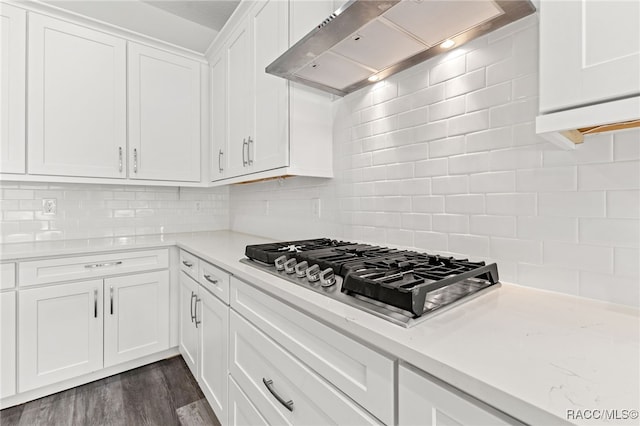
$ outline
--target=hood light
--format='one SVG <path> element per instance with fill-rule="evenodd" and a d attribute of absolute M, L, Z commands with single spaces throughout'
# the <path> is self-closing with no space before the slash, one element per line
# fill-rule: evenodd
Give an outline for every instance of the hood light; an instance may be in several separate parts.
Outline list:
<path fill-rule="evenodd" d="M 379 81 L 380 79 L 381 78 L 377 75 L 373 75 L 368 78 L 368 81 L 373 82 Z"/>
<path fill-rule="evenodd" d="M 456 42 L 450 39 L 448 39 L 441 43 L 440 46 L 441 47 L 445 49 L 448 49 L 454 46 Z"/>

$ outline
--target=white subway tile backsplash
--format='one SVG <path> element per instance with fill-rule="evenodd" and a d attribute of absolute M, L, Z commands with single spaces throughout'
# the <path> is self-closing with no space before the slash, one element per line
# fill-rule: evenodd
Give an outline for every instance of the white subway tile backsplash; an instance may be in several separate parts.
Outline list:
<path fill-rule="evenodd" d="M 632 160 L 636 160 L 640 159 L 640 130 L 636 129 L 629 129 L 629 130 L 617 132 L 614 135 L 614 157 L 616 161 Z"/>
<path fill-rule="evenodd" d="M 640 250 L 631 248 L 616 247 L 614 250 L 614 274 L 627 277 L 640 278 Z"/>
<path fill-rule="evenodd" d="M 636 248 L 640 247 L 640 221 L 633 219 L 591 218 L 579 218 L 579 240 L 581 243 L 601 245 L 606 245 L 618 247 L 629 247 Z"/>
<path fill-rule="evenodd" d="M 565 218 L 537 216 L 522 216 L 517 218 L 517 234 L 518 238 L 545 241 L 562 241 L 576 243 L 578 242 L 578 218 Z"/>
<path fill-rule="evenodd" d="M 430 214 L 414 213 L 403 213 L 401 216 L 401 227 L 406 230 L 428 231 L 432 231 L 432 217 Z"/>
<path fill-rule="evenodd" d="M 444 212 L 444 196 L 422 196 L 420 197 L 413 197 L 412 204 L 413 210 L 414 212 L 433 213 L 437 213 Z"/>
<path fill-rule="evenodd" d="M 419 231 L 414 232 L 414 244 L 417 249 L 429 252 L 444 252 L 448 251 L 448 233 L 433 232 Z"/>
<path fill-rule="evenodd" d="M 483 195 L 475 194 L 469 194 L 467 195 L 450 195 L 445 197 L 445 211 L 448 213 L 473 214 L 482 214 L 485 210 L 485 201 Z"/>
<path fill-rule="evenodd" d="M 460 115 L 465 112 L 466 105 L 464 96 L 460 96 L 455 98 L 449 99 L 445 101 L 430 105 L 429 108 L 429 118 L 431 121 L 435 121 L 444 119 Z"/>
<path fill-rule="evenodd" d="M 606 195 L 606 203 L 607 217 L 617 218 L 640 219 L 640 191 L 636 190 L 630 190 L 628 191 L 608 191 Z"/>
<path fill-rule="evenodd" d="M 449 162 L 448 166 L 449 174 L 467 174 L 485 172 L 489 170 L 489 157 L 488 153 L 475 153 L 473 154 L 469 154 L 449 157 Z"/>
<path fill-rule="evenodd" d="M 553 166 L 579 164 L 608 162 L 612 161 L 613 153 L 613 136 L 607 133 L 603 133 L 591 136 L 592 139 L 585 143 L 579 145 L 573 150 L 564 150 L 557 147 L 549 145 L 545 147 L 544 156 L 544 164 L 547 166 Z"/>
<path fill-rule="evenodd" d="M 466 56 L 460 56 L 455 58 L 434 66 L 430 71 L 430 79 L 429 83 L 432 85 L 439 83 L 464 74 L 466 70 Z"/>
<path fill-rule="evenodd" d="M 500 128 L 477 132 L 466 135 L 466 151 L 470 153 L 490 150 L 508 147 L 512 145 L 512 130 L 509 126 L 508 127 Z"/>
<path fill-rule="evenodd" d="M 613 273 L 613 248 L 593 245 L 567 243 L 563 242 L 544 241 L 543 256 L 544 264 L 566 268 L 577 269 L 583 271 L 609 273 Z"/>
<path fill-rule="evenodd" d="M 430 158 L 434 158 L 443 157 L 454 155 L 461 154 L 465 152 L 465 140 L 464 136 L 453 137 L 444 139 L 436 140 L 429 143 L 430 151 Z"/>
<path fill-rule="evenodd" d="M 432 229 L 437 232 L 452 233 L 458 233 L 467 234 L 469 231 L 469 216 L 452 214 L 432 214 Z"/>
<path fill-rule="evenodd" d="M 508 37 L 471 52 L 467 56 L 467 71 L 471 71 L 503 60 L 511 56 L 512 48 L 512 38 Z"/>
<path fill-rule="evenodd" d="M 419 91 L 411 94 L 412 104 L 414 108 L 433 104 L 438 102 L 444 100 L 445 96 L 445 87 L 444 83 L 442 83 Z"/>
<path fill-rule="evenodd" d="M 578 187 L 581 191 L 596 190 L 636 189 L 640 189 L 640 161 L 619 161 L 614 163 L 610 163 L 583 165 L 578 167 Z"/>
<path fill-rule="evenodd" d="M 637 279 L 622 277 L 616 275 L 604 274 L 589 272 L 580 272 L 579 291 L 579 295 L 584 297 L 602 300 L 606 300 L 615 303 L 636 307 L 640 307 L 640 287 Z"/>
<path fill-rule="evenodd" d="M 554 192 L 538 194 L 538 208 L 540 216 L 563 217 L 605 217 L 605 192 L 601 191 L 592 191 L 586 192 L 566 192 L 558 193 Z"/>
<path fill-rule="evenodd" d="M 415 130 L 414 137 L 416 141 L 431 141 L 435 140 L 440 139 L 447 136 L 447 121 L 440 121 L 438 122 L 431 123 L 416 127 Z"/>
<path fill-rule="evenodd" d="M 569 269 L 521 263 L 518 266 L 518 277 L 517 279 L 519 284 L 547 290 L 558 291 L 569 294 L 578 295 L 579 289 L 579 275 L 578 271 L 574 269 Z"/>
<path fill-rule="evenodd" d="M 516 175 L 517 189 L 520 192 L 566 191 L 575 191 L 577 188 L 577 172 L 575 167 L 548 167 L 550 168 L 538 169 L 518 170 Z"/>
<path fill-rule="evenodd" d="M 529 169 L 542 167 L 542 156 L 543 154 L 539 146 L 535 145 L 530 146 L 518 147 L 510 149 L 506 149 L 491 151 L 489 154 L 490 170 L 494 171 L 501 170 L 506 170 Z"/>
<path fill-rule="evenodd" d="M 449 251 L 464 257 L 469 257 L 473 260 L 474 257 L 485 257 L 489 256 L 489 237 L 483 236 L 466 235 L 456 234 L 451 234 L 449 237 Z"/>
<path fill-rule="evenodd" d="M 503 237 L 516 237 L 516 218 L 512 216 L 475 215 L 471 215 L 470 218 L 470 233 L 476 235 L 481 235 Z"/>
<path fill-rule="evenodd" d="M 489 116 L 488 111 L 484 110 L 451 118 L 447 120 L 448 128 L 448 135 L 453 136 L 475 132 L 487 129 L 489 126 Z"/>
<path fill-rule="evenodd" d="M 398 115 L 398 127 L 402 129 L 402 128 L 413 127 L 418 125 L 428 123 L 428 110 L 430 107 L 426 106 L 424 107 L 404 112 Z"/>
<path fill-rule="evenodd" d="M 502 105 L 512 100 L 512 90 L 510 81 L 504 83 L 492 86 L 470 93 L 466 95 L 467 112 L 470 112 L 488 108 L 493 106 Z"/>
<path fill-rule="evenodd" d="M 474 193 L 506 193 L 515 192 L 516 184 L 516 176 L 514 171 L 507 171 L 505 172 L 497 172 L 483 173 L 470 175 L 469 180 L 469 192 Z"/>
<path fill-rule="evenodd" d="M 469 181 L 467 176 L 443 176 L 439 177 L 432 177 L 432 194 L 463 194 L 468 192 Z"/>
<path fill-rule="evenodd" d="M 505 238 L 491 237 L 490 244 L 490 256 L 495 259 L 503 259 L 508 261 L 528 263 L 541 264 L 542 262 L 542 242 Z"/>
<path fill-rule="evenodd" d="M 443 83 L 445 86 L 445 94 L 446 98 L 453 98 L 485 87 L 485 69 L 479 69 L 479 70 L 466 74 Z"/>
<path fill-rule="evenodd" d="M 442 176 L 448 174 L 448 160 L 445 158 L 438 158 L 432 159 L 419 161 L 414 164 L 415 175 L 416 177 L 435 176 Z"/>
<path fill-rule="evenodd" d="M 512 99 L 517 100 L 534 96 L 537 96 L 538 90 L 538 78 L 537 74 L 530 74 L 514 79 L 512 87 L 513 89 L 512 95 Z"/>

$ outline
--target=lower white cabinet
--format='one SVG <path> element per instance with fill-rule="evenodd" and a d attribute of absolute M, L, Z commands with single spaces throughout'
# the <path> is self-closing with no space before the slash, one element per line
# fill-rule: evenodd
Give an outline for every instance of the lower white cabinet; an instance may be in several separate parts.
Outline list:
<path fill-rule="evenodd" d="M 23 392 L 101 369 L 103 365 L 103 329 L 102 294 L 103 280 L 92 280 L 20 291 L 19 302 L 19 391 Z"/>
<path fill-rule="evenodd" d="M 408 366 L 400 365 L 398 377 L 398 425 L 405 425 L 446 426 L 469 425 L 477 426 L 486 425 L 522 425 L 518 421 L 443 383 L 437 383 L 437 379 L 430 377 L 425 373 Z"/>
<path fill-rule="evenodd" d="M 104 279 L 104 368 L 155 353 L 169 348 L 169 271 L 162 271 Z"/>
<path fill-rule="evenodd" d="M 19 341 L 19 391 L 23 392 L 96 371 L 100 369 L 162 351 L 169 348 L 169 272 L 161 271 L 47 286 L 47 287 L 20 290 L 18 331 Z"/>
<path fill-rule="evenodd" d="M 232 310 L 230 317 L 230 373 L 270 425 L 307 425 L 340 424 L 352 425 L 369 424 L 379 424 L 379 422 L 335 388 L 303 364 Z"/>
<path fill-rule="evenodd" d="M 180 272 L 180 302 L 179 327 L 180 331 L 179 348 L 185 362 L 198 382 L 202 391 L 217 417 L 223 425 L 227 425 L 227 404 L 228 392 L 227 388 L 228 364 L 228 340 L 229 307 L 205 288 L 184 272 Z"/>
<path fill-rule="evenodd" d="M 0 293 L 0 398 L 10 397 L 16 393 L 16 294 L 14 290 L 8 292 Z"/>
<path fill-rule="evenodd" d="M 229 377 L 229 400 L 228 405 L 229 413 L 228 422 L 229 426 L 268 426 L 267 422 L 258 411 L 241 389 L 237 385 L 233 378 Z"/>

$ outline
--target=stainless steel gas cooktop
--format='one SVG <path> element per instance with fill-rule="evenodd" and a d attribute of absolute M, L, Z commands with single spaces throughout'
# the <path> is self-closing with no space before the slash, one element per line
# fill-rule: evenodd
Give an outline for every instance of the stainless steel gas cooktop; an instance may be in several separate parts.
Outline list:
<path fill-rule="evenodd" d="M 441 312 L 499 286 L 497 265 L 424 253 L 334 240 L 326 238 L 246 246 L 246 258 L 240 261 L 294 283 L 403 326 L 410 327 L 436 313 Z"/>

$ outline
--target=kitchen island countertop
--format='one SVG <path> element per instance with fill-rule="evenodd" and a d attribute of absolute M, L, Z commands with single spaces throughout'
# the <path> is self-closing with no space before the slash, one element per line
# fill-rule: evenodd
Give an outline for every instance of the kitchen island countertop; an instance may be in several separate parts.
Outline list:
<path fill-rule="evenodd" d="M 556 424 L 560 423 L 597 424 L 601 422 L 587 419 L 567 418 L 578 410 L 615 410 L 622 417 L 622 410 L 638 410 L 640 398 L 640 315 L 638 309 L 504 283 L 501 287 L 407 329 L 285 281 L 240 262 L 246 245 L 272 241 L 260 237 L 228 231 L 207 232 L 44 242 L 4 244 L 0 246 L 0 260 L 7 261 L 29 258 L 86 254 L 108 251 L 142 249 L 176 245 L 212 263 L 327 324 L 391 356 L 396 357 L 429 373 L 521 421 L 532 424 Z M 621 424 L 639 424 L 637 419 Z"/>

